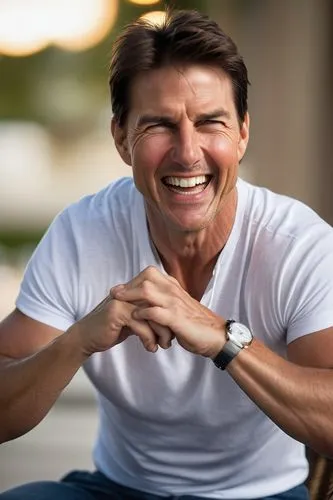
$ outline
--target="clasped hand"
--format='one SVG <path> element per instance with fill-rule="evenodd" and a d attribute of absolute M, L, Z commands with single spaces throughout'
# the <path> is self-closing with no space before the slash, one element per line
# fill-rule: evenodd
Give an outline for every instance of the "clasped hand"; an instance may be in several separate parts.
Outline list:
<path fill-rule="evenodd" d="M 151 352 L 155 352 L 159 346 L 165 349 L 171 346 L 171 342 L 175 338 L 182 347 L 188 351 L 202 356 L 214 358 L 222 348 L 225 342 L 225 320 L 214 313 L 194 299 L 183 289 L 175 278 L 161 273 L 157 268 L 150 266 L 126 284 L 117 285 L 111 289 L 110 293 L 96 308 L 70 328 L 72 334 L 76 336 L 84 356 L 89 356 L 96 352 L 102 352 L 122 342 L 130 335 L 134 334 L 138 336 L 146 349 Z"/>
<path fill-rule="evenodd" d="M 211 311 L 189 295 L 180 285 L 176 279 L 161 273 L 157 268 L 150 266 L 143 271 L 128 283 L 119 285 L 111 289 L 111 296 L 117 300 L 130 304 L 133 308 L 131 315 L 135 321 L 148 323 L 154 334 L 155 343 L 150 343 L 150 350 L 156 350 L 158 344 L 164 348 L 171 345 L 171 340 L 175 337 L 180 345 L 188 351 L 202 356 L 214 358 L 221 350 L 225 342 L 225 320 Z"/>

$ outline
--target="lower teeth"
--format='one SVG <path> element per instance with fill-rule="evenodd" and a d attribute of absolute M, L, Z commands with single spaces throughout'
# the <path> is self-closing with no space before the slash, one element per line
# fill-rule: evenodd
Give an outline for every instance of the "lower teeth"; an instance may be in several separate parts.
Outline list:
<path fill-rule="evenodd" d="M 199 192 L 203 190 L 208 185 L 208 181 L 207 183 L 198 184 L 198 185 L 190 187 L 186 187 L 176 186 L 169 184 L 166 185 L 168 188 L 174 191 L 185 193 L 189 193 L 189 194 L 196 190 Z"/>

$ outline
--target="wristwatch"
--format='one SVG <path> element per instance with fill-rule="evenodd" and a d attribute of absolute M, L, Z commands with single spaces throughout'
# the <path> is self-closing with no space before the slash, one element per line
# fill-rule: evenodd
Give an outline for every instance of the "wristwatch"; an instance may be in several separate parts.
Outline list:
<path fill-rule="evenodd" d="M 239 323 L 231 319 L 226 321 L 226 331 L 227 341 L 223 348 L 220 352 L 213 360 L 214 363 L 219 369 L 224 370 L 231 361 L 243 348 L 247 348 L 251 343 L 254 337 L 248 327 L 241 323 Z"/>

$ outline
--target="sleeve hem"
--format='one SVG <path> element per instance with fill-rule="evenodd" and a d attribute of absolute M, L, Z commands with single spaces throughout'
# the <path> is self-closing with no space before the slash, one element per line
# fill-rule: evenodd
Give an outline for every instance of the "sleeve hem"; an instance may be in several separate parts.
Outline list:
<path fill-rule="evenodd" d="M 16 305 L 17 309 L 27 316 L 35 320 L 62 331 L 66 331 L 69 327 L 73 325 L 74 321 L 71 321 L 66 318 L 56 315 L 51 311 L 44 311 L 40 308 L 37 309 L 34 305 L 30 303 L 28 305 L 27 301 L 20 300 L 20 297 L 16 301 Z"/>
<path fill-rule="evenodd" d="M 297 328 L 292 327 L 288 330 L 287 337 L 287 344 L 288 344 L 301 337 L 325 329 L 332 327 L 333 329 L 333 319 L 332 310 L 324 312 L 318 313 L 316 318 L 308 319 L 310 320 L 304 319 L 300 322 L 297 322 Z"/>

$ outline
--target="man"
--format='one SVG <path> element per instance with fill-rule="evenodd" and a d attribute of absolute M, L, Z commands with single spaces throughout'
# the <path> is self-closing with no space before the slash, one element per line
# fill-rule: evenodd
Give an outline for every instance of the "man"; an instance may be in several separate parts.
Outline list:
<path fill-rule="evenodd" d="M 64 210 L 54 221 L 29 262 L 14 311 L 1 325 L 0 438 L 4 441 L 18 437 L 40 422 L 81 365 L 97 390 L 101 425 L 94 453 L 97 473 L 72 472 L 60 482 L 43 482 L 22 486 L 1 495 L 0 499 L 151 499 L 166 498 L 203 499 L 307 499 L 304 483 L 308 473 L 304 444 L 325 455 L 333 455 L 333 376 L 332 369 L 333 329 L 333 233 L 330 227 L 305 205 L 238 179 L 238 166 L 246 151 L 249 135 L 249 116 L 247 110 L 247 69 L 232 40 L 212 21 L 197 12 L 170 12 L 163 26 L 156 27 L 140 20 L 127 27 L 114 46 L 110 82 L 113 113 L 112 134 L 120 156 L 133 169 L 133 178 L 121 179 Z"/>

